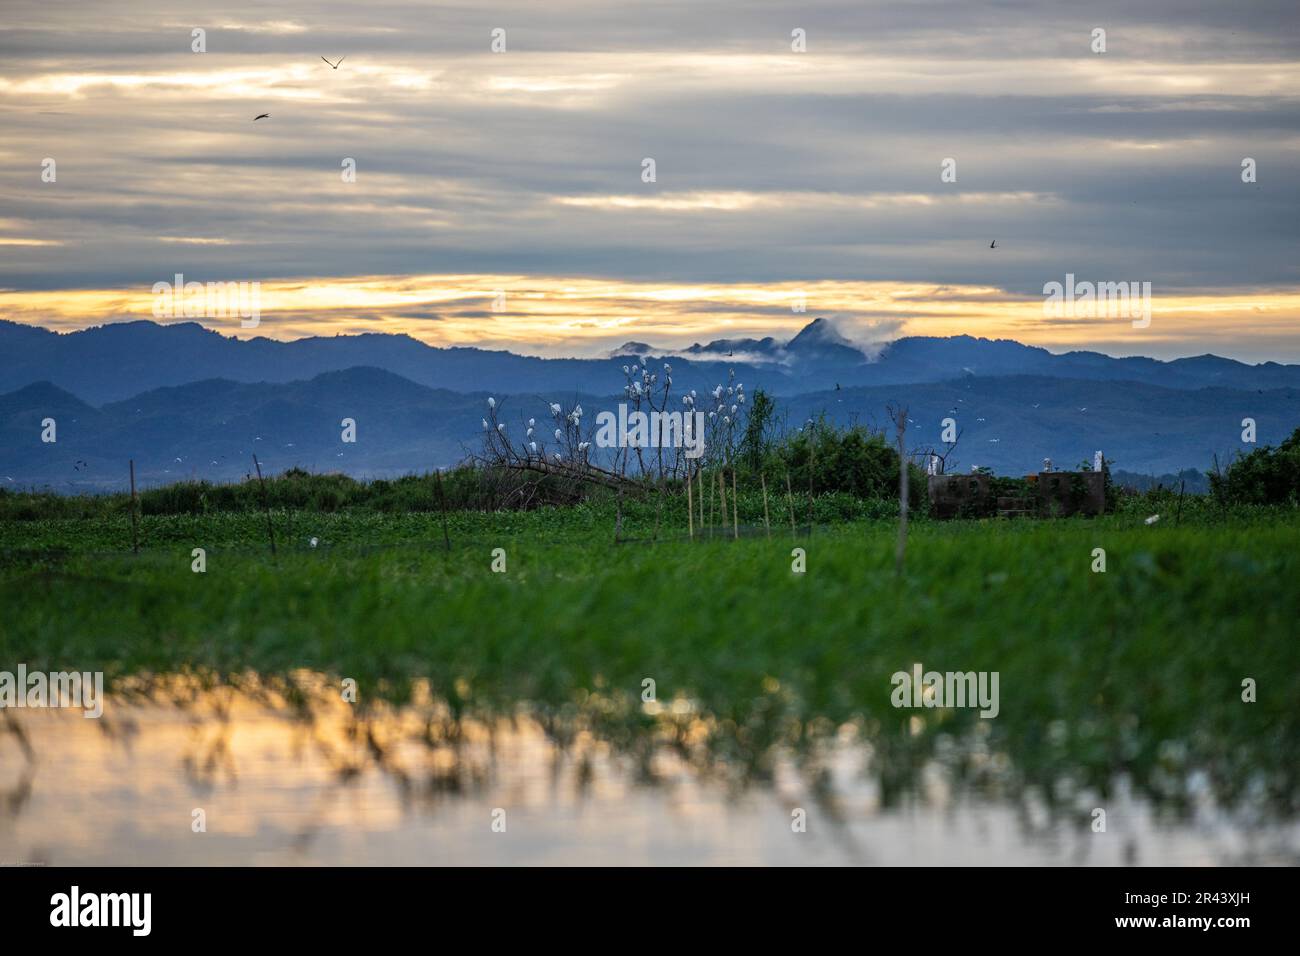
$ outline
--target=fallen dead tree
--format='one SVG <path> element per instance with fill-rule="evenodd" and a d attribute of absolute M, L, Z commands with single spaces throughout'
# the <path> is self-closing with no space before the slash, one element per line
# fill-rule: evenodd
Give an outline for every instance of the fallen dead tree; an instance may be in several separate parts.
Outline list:
<path fill-rule="evenodd" d="M 552 463 L 542 459 L 531 459 L 518 458 L 508 461 L 482 462 L 489 467 L 521 472 L 531 472 L 551 476 L 556 476 L 576 481 L 600 485 L 611 489 L 642 493 L 650 491 L 644 482 L 599 467 L 587 462 L 577 464 L 563 463 Z"/>

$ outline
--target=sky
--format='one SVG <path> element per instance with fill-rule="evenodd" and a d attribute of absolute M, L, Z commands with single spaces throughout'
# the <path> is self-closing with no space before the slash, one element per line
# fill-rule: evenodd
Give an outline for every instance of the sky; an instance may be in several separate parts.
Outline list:
<path fill-rule="evenodd" d="M 814 316 L 829 316 L 854 340 L 879 343 L 904 335 L 978 335 L 1046 346 L 1168 358 L 1212 352 L 1247 361 L 1300 361 L 1300 10 L 1295 3 L 1155 0 L 1066 4 L 984 0 L 957 2 L 643 2 L 307 3 L 4 0 L 0 8 L 0 317 L 66 331 L 111 321 L 153 318 L 156 282 L 259 282 L 260 323 L 245 329 L 237 315 L 196 317 L 224 334 L 284 338 L 368 331 L 403 332 L 435 345 L 477 345 L 545 355 L 600 355 L 629 340 L 667 347 L 742 335 L 789 337 Z M 1049 314 L 1043 286 L 1075 281 L 1150 283 L 1150 323 L 1123 315 Z M 193 52 L 193 30 L 204 29 L 205 52 Z M 1254 159 L 1255 182 L 1243 182 L 1244 159 Z M 1094 52 L 1094 30 L 1105 30 L 1105 53 Z"/>

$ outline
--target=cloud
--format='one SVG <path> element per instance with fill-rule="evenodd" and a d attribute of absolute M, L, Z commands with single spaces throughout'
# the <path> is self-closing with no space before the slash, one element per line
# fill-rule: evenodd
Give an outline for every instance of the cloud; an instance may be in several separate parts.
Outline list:
<path fill-rule="evenodd" d="M 977 295 L 1032 298 L 1066 271 L 1098 278 L 1148 281 L 1166 298 L 1213 293 L 1237 301 L 1252 290 L 1296 289 L 1300 190 L 1300 46 L 1290 3 L 1258 3 L 1245 18 L 1212 1 L 1090 4 L 1087 21 L 1053 4 L 922 2 L 875 9 L 848 3 L 713 5 L 574 2 L 429 7 L 412 1 L 326 7 L 289 0 L 270 13 L 253 2 L 226 3 L 217 17 L 205 3 L 144 0 L 127 10 L 95 3 L 10 0 L 13 28 L 0 35 L 0 106 L 7 118 L 0 154 L 1 286 L 29 290 L 142 288 L 178 272 L 215 279 L 320 282 L 339 292 L 360 276 L 505 275 L 673 288 L 718 284 L 779 290 L 806 283 L 886 283 L 961 290 L 970 332 L 981 332 Z M 731 321 L 762 330 L 779 306 L 754 300 L 742 317 L 705 300 L 692 315 L 698 339 L 727 333 Z M 637 300 L 609 305 L 624 313 L 580 316 L 588 331 L 660 322 Z M 546 330 L 505 315 L 491 323 L 548 349 Z M 1087 48 L 1094 24 L 1108 29 L 1108 52 L 1097 56 Z M 208 53 L 190 53 L 192 28 L 206 28 Z M 507 30 L 507 53 L 490 52 L 491 27 Z M 808 53 L 790 52 L 790 30 L 807 30 Z M 1257 159 L 1258 182 L 1241 182 L 1240 161 Z M 58 160 L 57 182 L 39 180 L 44 157 Z M 657 182 L 641 182 L 642 158 L 656 159 Z M 957 182 L 940 181 L 940 163 L 955 158 Z M 343 159 L 356 160 L 356 182 L 342 180 Z M 337 72 L 318 60 L 347 54 Z M 1286 354 L 1300 359 L 1300 332 Z"/>

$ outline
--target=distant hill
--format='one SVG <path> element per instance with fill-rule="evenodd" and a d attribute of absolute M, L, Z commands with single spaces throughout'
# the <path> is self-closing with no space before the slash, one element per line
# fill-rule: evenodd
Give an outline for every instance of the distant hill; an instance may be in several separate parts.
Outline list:
<path fill-rule="evenodd" d="M 1189 468 L 1208 469 L 1217 455 L 1221 463 L 1253 447 L 1240 442 L 1242 418 L 1251 417 L 1257 422 L 1257 444 L 1278 444 L 1300 425 L 1300 388 L 1243 391 L 1223 388 L 1175 389 L 1124 381 L 1102 382 L 1034 376 L 966 377 L 958 380 L 902 386 L 876 386 L 794 396 L 781 402 L 791 426 L 823 413 L 836 422 L 858 421 L 887 431 L 886 405 L 893 402 L 909 409 L 908 448 L 940 443 L 940 424 L 945 417 L 955 418 L 961 437 L 955 456 L 963 472 L 973 465 L 990 467 L 1001 474 L 1023 474 L 1038 470 L 1044 458 L 1052 458 L 1055 467 L 1073 468 L 1100 449 L 1117 466 L 1131 472 L 1159 474 Z"/>
<path fill-rule="evenodd" d="M 391 476 L 453 464 L 479 443 L 487 393 L 432 389 L 381 369 L 360 367 L 324 373 L 300 382 L 251 384 L 215 379 L 151 390 L 97 409 L 51 383 L 37 383 L 0 396 L 0 483 L 9 488 L 47 486 L 61 492 L 123 487 L 128 459 L 135 458 L 139 481 L 147 485 L 189 478 L 235 480 L 251 472 L 254 452 L 272 473 L 296 466 L 319 471 L 341 471 L 361 477 Z M 1258 421 L 1260 443 L 1278 444 L 1300 421 L 1300 389 L 1236 390 L 1221 388 L 1179 390 L 1131 382 L 1095 382 L 1034 376 L 967 377 L 944 382 L 833 389 L 779 399 L 778 409 L 791 429 L 823 413 L 832 420 L 886 426 L 886 404 L 903 403 L 910 409 L 909 448 L 938 442 L 941 419 L 954 416 L 963 432 L 955 458 L 961 471 L 980 464 L 1011 475 L 1035 470 L 1047 456 L 1061 467 L 1071 467 L 1101 449 L 1126 472 L 1157 473 L 1208 467 L 1216 453 L 1223 459 L 1241 449 L 1239 420 L 1248 415 Z M 521 439 L 528 416 L 548 422 L 547 401 L 581 402 L 590 420 L 619 399 L 592 394 L 554 391 L 513 395 L 494 393 L 511 434 Z M 40 422 L 47 417 L 56 418 L 58 442 L 42 444 Z M 341 420 L 356 419 L 357 443 L 343 443 Z"/>
<path fill-rule="evenodd" d="M 1209 355 L 1166 362 L 1147 358 L 1114 358 L 1089 351 L 1058 354 L 1012 341 L 957 336 L 952 338 L 906 337 L 887 344 L 871 357 L 843 337 L 827 319 L 816 319 L 785 343 L 772 338 L 719 340 L 670 353 L 643 342 L 632 342 L 609 358 L 542 358 L 476 348 L 436 348 L 404 335 L 374 334 L 308 338 L 287 342 L 258 338 L 241 341 L 188 322 L 162 326 L 149 320 L 119 323 L 63 334 L 0 320 L 0 393 L 46 381 L 92 404 L 122 400 L 148 390 L 215 378 L 244 383 L 289 383 L 355 367 L 379 368 L 425 386 L 460 392 L 483 390 L 505 393 L 611 393 L 622 387 L 621 365 L 633 355 L 672 362 L 677 383 L 709 389 L 735 367 L 748 386 L 787 396 L 842 387 L 938 382 L 966 376 L 1036 375 L 1075 379 L 1137 382 L 1173 389 L 1227 388 L 1250 391 L 1300 387 L 1300 366 L 1269 363 L 1250 365 Z"/>

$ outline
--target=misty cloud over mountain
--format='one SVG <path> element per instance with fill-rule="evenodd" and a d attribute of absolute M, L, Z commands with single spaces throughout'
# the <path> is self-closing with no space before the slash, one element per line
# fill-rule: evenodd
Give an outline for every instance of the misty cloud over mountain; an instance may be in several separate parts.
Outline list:
<path fill-rule="evenodd" d="M 549 401 L 581 402 L 590 416 L 621 401 L 622 367 L 637 353 L 655 366 L 664 358 L 649 344 L 602 359 L 545 359 L 471 348 L 433 348 L 406 336 L 366 335 L 292 341 L 235 340 L 190 324 L 131 322 L 62 335 L 11 323 L 0 323 L 0 479 L 7 488 L 47 485 L 59 491 L 121 487 L 130 457 L 146 483 L 196 478 L 231 481 L 249 473 L 254 452 L 271 472 L 293 467 L 389 477 L 454 464 L 478 445 L 486 397 L 494 394 L 508 426 L 522 429 L 529 416 L 545 420 Z M 778 396 L 778 415 L 790 429 L 819 416 L 885 428 L 888 403 L 906 404 L 910 411 L 909 446 L 937 445 L 942 418 L 952 416 L 962 430 L 957 466 L 983 465 L 1005 474 L 1035 470 L 1045 456 L 1070 466 L 1101 449 L 1126 471 L 1157 472 L 1206 467 L 1243 449 L 1238 436 L 1243 416 L 1257 420 L 1260 443 L 1279 443 L 1300 421 L 1300 366 L 1249 365 L 1212 356 L 1163 361 L 1079 352 L 1057 355 L 1013 342 L 969 338 L 899 338 L 871 358 L 819 318 L 790 340 L 720 340 L 691 347 L 688 358 L 671 354 L 675 393 L 710 390 L 734 369 L 751 394 L 761 387 Z M 355 419 L 359 440 L 347 445 L 340 438 L 342 418 Z M 41 422 L 56 419 L 58 442 L 41 442 Z"/>

